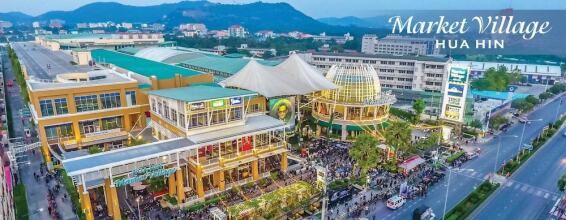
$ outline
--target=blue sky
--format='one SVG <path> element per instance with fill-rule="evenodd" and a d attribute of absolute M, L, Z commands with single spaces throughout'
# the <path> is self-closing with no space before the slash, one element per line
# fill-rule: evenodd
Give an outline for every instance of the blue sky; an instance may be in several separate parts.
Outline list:
<path fill-rule="evenodd" d="M 566 9 L 566 0 L 263 0 L 263 2 L 287 2 L 308 15 L 316 18 L 325 17 L 339 17 L 348 16 L 369 17 L 377 14 L 377 11 L 383 10 L 402 9 L 500 9 L 512 7 L 516 9 Z M 19 11 L 32 15 L 37 15 L 52 10 L 71 10 L 89 3 L 109 0 L 0 0 L 1 4 L 0 8 L 0 12 Z M 163 3 L 177 2 L 181 0 L 113 0 L 116 2 L 133 5 L 150 5 Z M 237 4 L 255 2 L 258 0 L 210 0 L 214 2 Z"/>

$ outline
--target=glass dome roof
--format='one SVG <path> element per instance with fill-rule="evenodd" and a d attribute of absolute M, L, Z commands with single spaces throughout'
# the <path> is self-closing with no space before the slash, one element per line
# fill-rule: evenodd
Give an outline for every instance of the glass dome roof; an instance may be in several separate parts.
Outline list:
<path fill-rule="evenodd" d="M 321 92 L 322 97 L 330 100 L 334 100 L 338 102 L 351 103 L 361 103 L 378 100 L 381 98 L 381 88 L 379 79 L 377 73 L 373 67 L 367 64 L 339 64 L 331 67 L 326 76 L 330 80 L 340 88 L 336 90 L 325 90 Z"/>

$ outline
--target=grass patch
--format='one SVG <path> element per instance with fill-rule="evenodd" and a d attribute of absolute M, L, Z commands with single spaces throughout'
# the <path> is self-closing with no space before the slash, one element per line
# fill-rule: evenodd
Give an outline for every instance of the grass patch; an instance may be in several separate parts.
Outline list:
<path fill-rule="evenodd" d="M 412 123 L 413 122 L 415 122 L 416 116 L 416 115 L 410 112 L 402 110 L 397 108 L 391 107 L 389 113 L 397 117 Z"/>
<path fill-rule="evenodd" d="M 25 186 L 23 184 L 19 184 L 14 187 L 13 192 L 14 197 L 15 209 L 16 211 L 15 216 L 17 220 L 25 220 L 29 219 L 29 213 L 27 201 L 26 196 Z"/>
<path fill-rule="evenodd" d="M 65 186 L 69 196 L 70 196 L 75 212 L 80 220 L 84 220 L 87 218 L 86 217 L 82 210 L 80 203 L 78 190 L 75 187 L 71 178 L 66 173 L 66 171 L 61 169 L 59 171 L 63 177 L 63 182 Z"/>

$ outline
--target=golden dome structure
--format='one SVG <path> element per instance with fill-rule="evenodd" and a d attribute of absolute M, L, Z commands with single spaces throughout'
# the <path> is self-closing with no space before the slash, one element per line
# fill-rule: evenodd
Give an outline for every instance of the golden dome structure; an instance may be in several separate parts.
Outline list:
<path fill-rule="evenodd" d="M 318 93 L 313 96 L 313 115 L 319 122 L 318 133 L 323 132 L 331 132 L 339 135 L 342 140 L 348 137 L 353 137 L 368 129 L 373 130 L 388 119 L 390 105 L 396 101 L 395 96 L 389 91 L 382 93 L 379 78 L 376 71 L 371 65 L 365 64 L 340 64 L 332 66 L 325 76 L 340 88 L 333 90 L 324 90 Z"/>

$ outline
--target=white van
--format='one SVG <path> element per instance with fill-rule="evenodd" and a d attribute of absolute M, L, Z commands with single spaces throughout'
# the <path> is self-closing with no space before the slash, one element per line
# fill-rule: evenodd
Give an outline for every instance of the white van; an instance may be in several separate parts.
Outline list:
<path fill-rule="evenodd" d="M 386 201 L 386 206 L 389 208 L 394 210 L 399 208 L 403 206 L 404 205 L 406 201 L 405 198 L 402 197 L 398 195 L 396 195 L 390 198 Z"/>

